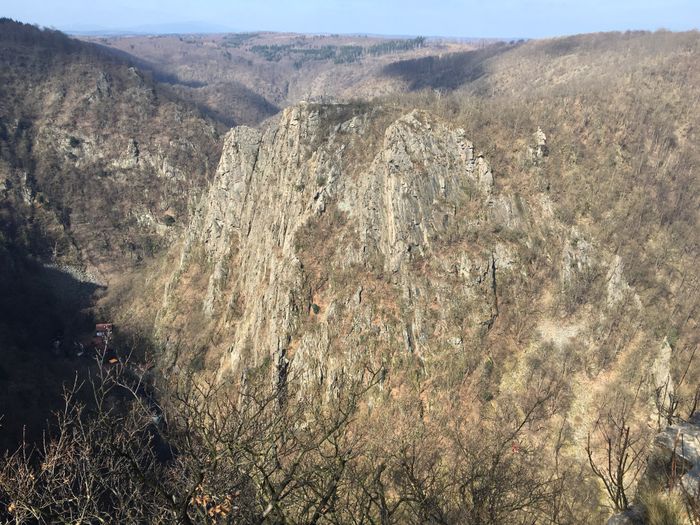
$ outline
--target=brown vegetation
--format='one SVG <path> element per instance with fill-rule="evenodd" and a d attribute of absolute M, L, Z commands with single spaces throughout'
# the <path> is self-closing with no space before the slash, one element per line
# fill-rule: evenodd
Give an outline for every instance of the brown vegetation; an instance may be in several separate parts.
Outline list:
<path fill-rule="evenodd" d="M 128 368 L 95 382 L 92 402 L 82 405 L 70 399 L 53 432 L 38 450 L 29 445 L 3 460 L 0 475 L 1 518 L 21 522 L 77 521 L 269 523 L 600 523 L 609 512 L 642 500 L 658 521 L 697 517 L 694 508 L 678 510 L 674 499 L 659 496 L 667 487 L 635 493 L 655 430 L 697 412 L 700 378 L 698 325 L 698 152 L 699 106 L 698 35 L 661 33 L 577 36 L 385 65 L 367 86 L 398 82 L 415 93 L 379 100 L 395 115 L 421 107 L 460 127 L 493 164 L 497 196 L 514 209 L 509 222 L 492 220 L 472 199 L 473 187 L 462 187 L 464 205 L 431 243 L 438 256 L 415 256 L 411 270 L 428 281 L 442 271 L 449 301 L 435 302 L 426 294 L 407 305 L 380 263 L 341 274 L 329 265 L 343 236 L 345 216 L 330 202 L 326 211 L 297 232 L 295 249 L 305 268 L 305 296 L 293 298 L 309 314 L 298 330 L 315 330 L 326 313 L 328 286 L 348 297 L 362 278 L 368 283 L 361 301 L 376 303 L 371 320 L 389 327 L 387 339 L 373 342 L 369 329 L 358 350 L 339 337 L 330 343 L 337 352 L 366 351 L 371 367 L 345 370 L 330 379 L 299 381 L 290 345 L 290 364 L 271 363 L 273 353 L 255 357 L 266 366 L 246 370 L 243 379 L 213 382 L 207 348 L 178 346 L 178 342 L 216 340 L 219 348 L 227 347 L 227 331 L 207 332 L 221 320 L 202 320 L 200 295 L 173 298 L 172 319 L 187 328 L 159 357 L 182 354 L 162 369 L 172 377 L 146 399 Z M 9 192 L 2 219 L 13 247 L 49 238 L 61 256 L 80 258 L 72 242 L 93 257 L 147 258 L 164 238 L 138 221 L 155 217 L 185 218 L 189 192 L 205 179 L 215 137 L 204 122 L 171 101 L 161 107 L 149 81 L 130 80 L 124 65 L 110 66 L 105 77 L 94 75 L 93 56 L 85 67 L 65 59 L 66 89 L 88 74 L 90 95 L 71 93 L 81 104 L 55 103 L 53 84 L 33 100 L 39 110 L 67 123 L 58 135 L 70 155 L 45 146 L 53 137 L 33 132 L 32 112 L 3 115 L 3 160 L 16 169 L 7 180 L 19 181 L 17 170 L 31 169 L 32 205 L 22 204 L 22 191 Z M 118 162 L 133 160 L 134 143 L 120 139 L 138 134 L 137 152 L 173 146 L 162 138 L 170 125 L 192 134 L 165 157 L 197 175 L 160 184 L 138 168 L 112 168 L 100 158 L 84 166 L 71 157 L 97 133 L 104 151 L 129 151 Z M 439 266 L 439 255 L 460 253 L 490 262 L 479 281 L 494 300 L 486 305 L 488 319 L 476 329 L 465 320 L 471 303 L 450 290 L 464 284 Z M 132 304 L 128 290 L 110 305 L 138 304 L 139 323 L 156 318 L 152 297 L 161 297 L 168 269 L 158 269 L 150 282 L 142 273 L 136 282 L 153 294 Z M 13 41 L 19 50 L 7 79 L 26 62 L 37 66 L 29 76 L 9 81 L 15 100 L 25 102 L 19 88 L 40 78 L 47 61 Z M 404 351 L 398 328 L 420 307 L 428 340 L 423 349 Z M 208 278 L 205 256 L 195 253 L 189 271 L 182 273 L 182 291 L 203 291 Z M 373 103 L 321 108 L 323 126 L 372 111 Z M 345 158 L 360 166 L 383 137 L 378 132 Z M 232 319 L 240 316 L 239 297 L 216 299 Z M 546 155 L 536 156 L 532 136 L 539 126 L 547 135 Z M 459 345 L 448 346 L 436 335 L 443 325 L 454 329 Z M 495 271 L 494 246 L 506 250 L 513 263 Z M 220 44 L 236 50 L 253 44 L 252 38 Z M 75 215 L 93 223 L 58 228 Z M 21 216 L 33 214 L 44 225 L 36 231 Z M 195 39 L 185 45 L 203 48 L 203 39 Z M 135 129 L 155 120 L 147 131 Z"/>
<path fill-rule="evenodd" d="M 219 35 L 176 35 L 94 38 L 90 40 L 138 58 L 140 67 L 155 71 L 156 78 L 171 85 L 181 97 L 194 102 L 228 124 L 258 125 L 280 109 L 303 100 L 349 99 L 359 97 L 370 98 L 378 93 L 405 91 L 402 83 L 381 74 L 382 68 L 400 58 L 413 58 L 452 51 L 472 49 L 475 44 L 426 40 L 421 38 L 401 40 L 364 36 L 274 34 L 269 32 Z"/>
<path fill-rule="evenodd" d="M 488 413 L 459 416 L 462 404 L 457 401 L 432 421 L 420 417 L 420 400 L 403 395 L 395 400 L 391 421 L 372 416 L 372 406 L 390 380 L 385 369 L 359 371 L 342 379 L 331 392 L 289 378 L 282 389 L 271 386 L 265 370 L 250 370 L 242 384 L 207 384 L 188 377 L 171 380 L 156 402 L 152 382 L 128 363 L 100 374 L 87 387 L 93 398 L 87 406 L 74 401 L 78 385 L 66 392 L 66 408 L 58 414 L 54 432 L 38 449 L 26 445 L 0 462 L 0 509 L 3 519 L 18 523 L 44 523 L 60 521 L 101 521 L 167 523 L 473 523 L 477 524 L 520 523 L 553 519 L 555 523 L 582 523 L 564 517 L 574 502 L 561 492 L 562 478 L 542 471 L 544 451 L 525 437 L 554 407 L 558 383 L 548 383 L 525 404 Z"/>

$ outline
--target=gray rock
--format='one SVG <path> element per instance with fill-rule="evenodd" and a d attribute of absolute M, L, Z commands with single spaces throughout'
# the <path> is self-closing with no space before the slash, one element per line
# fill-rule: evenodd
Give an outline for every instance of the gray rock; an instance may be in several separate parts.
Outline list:
<path fill-rule="evenodd" d="M 631 508 L 623 512 L 614 515 L 609 518 L 606 525 L 643 525 L 645 524 L 643 507 L 632 506 Z"/>
<path fill-rule="evenodd" d="M 533 135 L 533 141 L 532 145 L 528 147 L 528 153 L 531 161 L 536 162 L 548 156 L 549 152 L 547 144 L 547 138 L 545 134 L 539 126 L 537 130 Z"/>
<path fill-rule="evenodd" d="M 496 272 L 506 271 L 514 261 L 505 248 L 443 250 L 449 239 L 464 237 L 468 220 L 488 221 L 488 207 L 494 191 L 493 174 L 486 159 L 476 155 L 463 130 L 452 129 L 423 110 L 382 120 L 365 114 L 348 116 L 344 106 L 302 104 L 285 110 L 279 122 L 264 133 L 238 126 L 227 135 L 217 174 L 196 209 L 182 251 L 179 267 L 172 273 L 157 320 L 162 336 L 173 334 L 172 319 L 178 319 L 181 297 L 196 294 L 208 327 L 196 332 L 226 334 L 220 338 L 220 373 L 287 359 L 310 382 L 327 381 L 372 356 L 390 359 L 394 353 L 415 353 L 420 358 L 448 347 L 466 348 L 468 339 L 491 326 L 497 314 Z M 192 290 L 184 277 L 199 269 L 204 272 L 205 291 Z M 477 219 L 460 212 L 467 206 L 479 210 Z M 333 115 L 342 115 L 343 122 L 332 122 Z"/>
<path fill-rule="evenodd" d="M 669 427 L 655 437 L 655 444 L 661 448 L 675 455 L 684 462 L 688 469 L 681 479 L 682 487 L 693 497 L 697 497 L 700 493 L 700 414 L 696 414 L 687 422 L 681 422 Z"/>

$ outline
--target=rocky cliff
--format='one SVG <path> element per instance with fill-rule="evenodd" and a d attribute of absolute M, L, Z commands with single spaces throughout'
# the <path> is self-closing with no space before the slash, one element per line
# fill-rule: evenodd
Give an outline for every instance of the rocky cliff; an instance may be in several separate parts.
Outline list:
<path fill-rule="evenodd" d="M 538 424 L 529 426 L 511 447 L 535 450 L 556 461 L 545 468 L 579 479 L 575 491 L 587 493 L 580 503 L 600 510 L 600 480 L 582 474 L 590 467 L 585 444 L 593 443 L 592 462 L 599 462 L 609 425 L 627 425 L 637 443 L 650 443 L 654 428 L 663 428 L 664 420 L 677 418 L 695 392 L 692 332 L 667 335 L 658 330 L 660 313 L 629 277 L 630 267 L 591 223 L 564 221 L 563 199 L 550 191 L 552 142 L 541 128 L 530 129 L 518 145 L 524 186 L 502 179 L 463 130 L 425 111 L 368 104 L 301 105 L 286 109 L 277 124 L 262 132 L 242 126 L 229 131 L 215 178 L 197 206 L 183 241 L 171 250 L 172 266 L 151 281 L 151 291 L 161 296 L 155 321 L 156 335 L 164 344 L 163 371 L 184 371 L 237 380 L 253 370 L 265 370 L 281 385 L 291 373 L 305 385 L 316 385 L 330 393 L 360 366 L 388 370 L 383 408 L 392 412 L 407 398 L 420 407 L 408 424 L 435 425 L 438 433 L 446 426 L 468 413 L 480 413 L 471 425 L 485 425 L 494 418 L 527 414 L 533 399 L 546 399 Z M 397 425 L 405 418 L 397 413 L 388 420 Z M 636 479 L 630 479 L 628 489 L 632 495 Z"/>
<path fill-rule="evenodd" d="M 493 193 L 493 176 L 489 165 L 459 129 L 453 129 L 420 111 L 399 115 L 392 110 L 303 104 L 285 111 L 279 124 L 263 134 L 248 128 L 236 128 L 228 134 L 215 180 L 198 209 L 183 248 L 179 266 L 167 288 L 160 316 L 161 331 L 191 320 L 174 317 L 187 289 L 192 299 L 189 306 L 215 334 L 219 372 L 259 365 L 267 358 L 284 368 L 291 359 L 311 377 L 326 378 L 341 369 L 344 362 L 369 358 L 388 360 L 402 354 L 415 354 L 428 361 L 438 357 L 442 346 L 463 352 L 492 326 L 498 314 L 497 287 L 500 272 L 508 272 L 511 262 L 507 244 L 479 241 L 474 233 L 487 221 L 513 220 L 507 211 L 495 218 L 500 207 Z M 196 272 L 205 285 L 199 290 L 186 288 Z"/>
<path fill-rule="evenodd" d="M 599 333 L 607 328 L 607 310 L 638 308 L 618 259 L 580 231 L 557 222 L 546 190 L 525 197 L 499 189 L 490 165 L 459 128 L 453 128 L 423 110 L 403 113 L 389 107 L 303 104 L 286 110 L 279 123 L 263 133 L 242 126 L 228 133 L 216 177 L 196 211 L 164 295 L 157 322 L 159 337 L 181 350 L 184 344 L 207 371 L 240 373 L 248 368 L 273 363 L 283 374 L 291 361 L 307 379 L 330 381 L 347 366 L 367 360 L 392 365 L 411 359 L 425 374 L 450 384 L 463 374 L 498 363 L 500 388 L 519 384 L 518 357 L 545 352 L 543 358 L 557 360 L 563 348 L 575 348 L 579 369 L 596 375 L 611 357 L 604 355 Z M 586 308 L 563 320 L 564 305 L 579 301 L 609 309 L 596 313 Z M 606 287 L 592 284 L 592 273 L 609 274 Z M 657 359 L 660 343 L 643 353 L 652 361 Z M 532 140 L 537 149 L 544 140 L 540 129 Z M 539 148 L 539 159 L 546 161 L 544 148 Z"/>

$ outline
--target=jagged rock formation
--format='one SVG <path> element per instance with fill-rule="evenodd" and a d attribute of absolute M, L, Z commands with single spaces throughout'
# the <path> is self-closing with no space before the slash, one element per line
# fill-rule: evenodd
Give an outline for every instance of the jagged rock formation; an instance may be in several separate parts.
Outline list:
<path fill-rule="evenodd" d="M 560 204 L 549 188 L 534 182 L 525 192 L 514 191 L 513 181 L 500 182 L 484 155 L 468 140 L 467 133 L 430 113 L 379 105 L 305 104 L 286 109 L 278 123 L 263 132 L 241 126 L 227 134 L 217 174 L 195 210 L 184 240 L 172 250 L 173 270 L 152 280 L 166 283 L 152 289 L 163 294 L 155 321 L 156 335 L 165 345 L 162 361 L 164 371 L 189 369 L 206 375 L 244 377 L 249 369 L 265 369 L 280 383 L 292 373 L 306 385 L 319 385 L 332 393 L 337 378 L 368 362 L 390 370 L 386 391 L 393 395 L 412 384 L 423 391 L 421 413 L 433 413 L 459 389 L 469 389 L 487 410 L 505 410 L 531 395 L 532 390 L 562 381 L 551 417 L 529 437 L 532 447 L 559 444 L 563 461 L 588 469 L 584 445 L 605 411 L 612 411 L 633 382 L 641 421 L 657 421 L 664 406 L 656 406 L 659 386 L 675 393 L 672 348 L 678 339 L 666 339 L 645 322 L 653 313 L 629 278 L 629 262 L 610 248 L 588 224 L 562 221 Z M 522 178 L 548 171 L 552 154 L 537 131 L 538 162 L 522 163 Z M 519 159 L 527 156 L 530 141 L 522 141 Z"/>
<path fill-rule="evenodd" d="M 196 213 L 180 259 L 180 265 L 168 287 L 160 315 L 161 334 L 185 317 L 176 317 L 177 307 L 193 274 L 206 267 L 206 293 L 191 305 L 222 338 L 219 370 L 237 370 L 271 359 L 282 367 L 292 357 L 310 377 L 323 378 L 342 369 L 344 363 L 371 357 L 384 361 L 397 353 L 414 353 L 427 360 L 435 358 L 442 345 L 462 351 L 492 325 L 499 312 L 496 294 L 499 272 L 507 270 L 511 257 L 505 244 L 462 243 L 464 236 L 487 221 L 494 205 L 491 168 L 459 129 L 452 129 L 422 111 L 397 116 L 390 110 L 302 104 L 285 111 L 279 125 L 262 134 L 249 128 L 235 128 L 227 137 L 216 178 Z"/>
<path fill-rule="evenodd" d="M 625 278 L 623 262 L 580 228 L 558 223 L 546 191 L 525 197 L 498 190 L 489 164 L 459 128 L 453 128 L 425 111 L 402 112 L 382 106 L 302 104 L 285 110 L 279 124 L 262 133 L 242 126 L 228 133 L 216 177 L 196 209 L 156 318 L 157 336 L 171 346 L 164 362 L 181 365 L 196 355 L 207 372 L 236 373 L 268 362 L 283 372 L 291 359 L 308 380 L 327 381 L 353 363 L 370 360 L 393 364 L 411 355 L 427 374 L 446 376 L 462 367 L 471 370 L 491 360 L 495 352 L 511 362 L 499 388 L 520 388 L 522 380 L 513 356 L 523 347 L 526 361 L 550 341 L 563 353 L 575 347 L 581 369 L 594 376 L 611 365 L 611 313 L 622 310 L 641 311 L 643 307 Z M 590 388 L 573 381 L 575 417 L 586 417 L 596 407 Z M 658 346 L 639 354 L 651 364 L 658 359 Z M 565 326 L 554 317 L 559 309 L 574 315 Z M 595 300 L 599 311 L 581 310 L 581 305 Z M 606 289 L 593 283 L 600 274 L 607 276 Z M 619 328 L 613 337 L 632 337 Z M 657 387 L 651 375 L 644 384 Z M 495 336 L 489 335 L 499 320 Z"/>
<path fill-rule="evenodd" d="M 570 320 L 567 327 L 548 316 L 553 294 L 575 303 L 588 287 L 595 268 L 617 275 L 608 286 L 612 298 L 626 304 L 629 293 L 619 261 L 589 240 L 583 232 L 556 224 L 547 194 L 525 199 L 497 190 L 490 165 L 461 131 L 422 111 L 403 113 L 375 106 L 319 105 L 303 104 L 285 111 L 278 125 L 263 133 L 240 126 L 227 135 L 217 175 L 196 211 L 156 318 L 158 338 L 169 343 L 163 365 L 184 367 L 194 359 L 202 371 L 237 375 L 249 368 L 271 364 L 283 379 L 291 362 L 304 381 L 332 385 L 335 376 L 366 360 L 400 369 L 407 360 L 417 362 L 424 375 L 445 389 L 471 370 L 488 375 L 496 362 L 507 361 L 499 389 L 517 391 L 528 388 L 528 370 L 516 353 L 523 347 L 522 361 L 574 359 L 586 364 L 576 370 L 596 373 L 606 362 L 595 335 L 607 330 L 605 313 Z M 589 422 L 597 406 L 585 376 L 572 383 L 572 417 Z M 575 440 L 585 440 L 586 424 L 571 429 Z M 488 396 L 493 379 L 484 379 Z"/>

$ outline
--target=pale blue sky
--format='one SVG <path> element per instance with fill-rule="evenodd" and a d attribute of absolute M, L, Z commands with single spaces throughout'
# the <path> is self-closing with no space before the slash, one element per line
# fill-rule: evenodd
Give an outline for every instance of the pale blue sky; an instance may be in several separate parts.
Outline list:
<path fill-rule="evenodd" d="M 396 0 L 93 0 L 1 0 L 0 15 L 66 30 L 110 29 L 130 29 L 148 26 L 169 26 L 179 31 L 188 26 L 194 30 L 225 29 L 243 31 L 262 30 L 327 33 L 371 33 L 376 34 L 479 37 L 540 37 L 587 32 L 634 29 L 658 29 L 685 30 L 700 27 L 700 0 Z"/>

